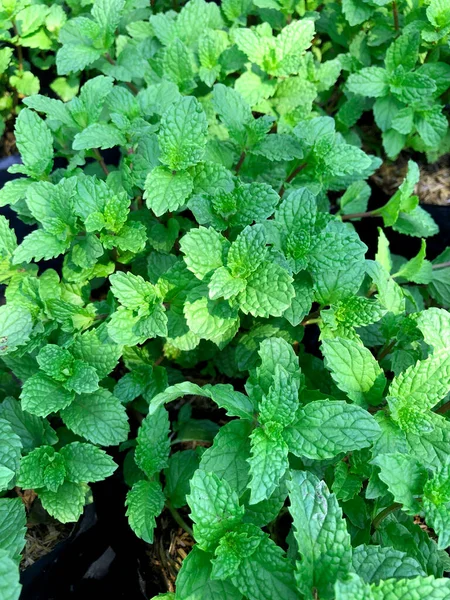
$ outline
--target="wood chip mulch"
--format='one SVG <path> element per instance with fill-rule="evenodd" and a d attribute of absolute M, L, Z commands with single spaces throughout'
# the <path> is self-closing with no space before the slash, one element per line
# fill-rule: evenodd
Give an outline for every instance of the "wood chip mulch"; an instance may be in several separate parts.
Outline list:
<path fill-rule="evenodd" d="M 450 205 L 450 155 L 445 155 L 435 163 L 431 164 L 424 164 L 420 165 L 420 180 L 416 187 L 416 193 L 422 203 L 444 206 Z M 392 196 L 402 182 L 406 174 L 407 168 L 407 160 L 401 157 L 395 163 L 389 163 L 385 162 L 371 178 L 388 196 Z"/>

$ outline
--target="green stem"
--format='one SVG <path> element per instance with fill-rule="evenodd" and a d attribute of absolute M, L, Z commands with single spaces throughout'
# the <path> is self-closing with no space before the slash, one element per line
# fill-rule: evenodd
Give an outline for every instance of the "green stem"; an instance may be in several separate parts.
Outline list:
<path fill-rule="evenodd" d="M 343 221 L 345 221 L 358 218 L 375 217 L 379 216 L 376 211 L 366 211 L 368 212 L 353 213 L 345 215 L 341 215 L 342 222 Z"/>
<path fill-rule="evenodd" d="M 380 361 L 388 355 L 394 347 L 396 343 L 396 340 L 392 340 L 389 344 L 385 345 L 380 351 L 377 357 L 377 360 Z"/>
<path fill-rule="evenodd" d="M 432 265 L 432 269 L 435 270 L 450 267 L 450 261 L 445 262 Z"/>
<path fill-rule="evenodd" d="M 287 177 L 285 181 L 282 185 L 279 191 L 280 198 L 281 197 L 283 197 L 285 190 L 285 186 L 293 180 L 307 165 L 306 163 L 303 163 L 296 166 Z"/>
<path fill-rule="evenodd" d="M 402 507 L 402 504 L 398 503 L 393 503 L 393 504 L 389 506 L 380 512 L 374 519 L 372 524 L 374 529 L 377 529 L 380 524 L 388 515 Z"/>
<path fill-rule="evenodd" d="M 169 510 L 172 516 L 178 525 L 184 529 L 189 535 L 193 537 L 193 531 L 181 516 L 177 510 L 167 501 L 166 504 L 167 509 Z"/>
<path fill-rule="evenodd" d="M 124 82 L 130 90 L 135 95 L 137 95 L 139 91 L 137 87 L 131 82 Z M 117 65 L 115 61 L 107 51 L 104 55 L 104 56 L 109 63 L 114 66 Z"/>

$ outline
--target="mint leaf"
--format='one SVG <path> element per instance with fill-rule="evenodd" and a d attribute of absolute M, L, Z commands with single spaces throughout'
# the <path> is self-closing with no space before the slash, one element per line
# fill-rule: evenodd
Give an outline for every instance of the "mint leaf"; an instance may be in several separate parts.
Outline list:
<path fill-rule="evenodd" d="M 249 485 L 251 491 L 250 504 L 256 504 L 270 497 L 278 485 L 285 472 L 288 467 L 288 447 L 282 438 L 279 431 L 279 424 L 271 422 L 266 425 L 265 429 L 261 428 L 255 429 L 251 435 L 251 455 L 248 461 L 250 468 L 251 479 Z"/>
<path fill-rule="evenodd" d="M 217 597 L 229 600 L 242 600 L 242 593 L 234 587 L 231 582 L 212 579 L 212 565 L 211 560 L 214 555 L 204 552 L 197 544 L 185 559 L 177 579 L 176 600 L 193 600 Z"/>
<path fill-rule="evenodd" d="M 379 404 L 386 384 L 386 379 L 382 370 L 368 349 L 355 341 L 341 338 L 322 341 L 322 347 L 327 366 L 330 370 L 332 376 L 338 387 L 348 394 L 349 398 L 358 403 L 363 405 L 367 402 L 371 404 Z"/>
<path fill-rule="evenodd" d="M 77 442 L 74 442 L 63 447 L 60 451 L 61 456 L 63 456 L 65 462 L 66 476 L 66 480 L 76 483 L 91 482 L 100 481 L 110 476 L 116 470 L 117 466 L 111 458 L 102 450 L 90 444 Z"/>
<path fill-rule="evenodd" d="M 173 170 L 185 169 L 196 164 L 202 159 L 206 142 L 207 128 L 206 116 L 198 100 L 192 97 L 185 97 L 175 102 L 169 106 L 162 116 L 159 137 L 161 152 L 160 161 Z"/>
<path fill-rule="evenodd" d="M 164 496 L 159 483 L 155 481 L 137 481 L 132 488 L 127 494 L 126 501 L 127 510 L 126 515 L 128 518 L 130 526 L 137 536 L 141 538 L 148 543 L 153 544 L 154 529 L 156 526 L 156 517 L 162 512 L 164 505 Z"/>
<path fill-rule="evenodd" d="M 158 217 L 167 212 L 176 210 L 185 204 L 193 189 L 193 182 L 191 176 L 186 172 L 180 172 L 172 173 L 170 170 L 163 167 L 158 167 L 149 173 L 146 179 L 144 197 L 146 199 L 147 205 Z"/>
<path fill-rule="evenodd" d="M 365 582 L 378 584 L 381 580 L 393 578 L 399 579 L 404 578 L 411 578 L 416 576 L 425 575 L 425 573 L 417 560 L 400 551 L 387 547 L 363 544 L 357 547 L 353 551 L 352 564 L 354 569 Z"/>
<path fill-rule="evenodd" d="M 93 443 L 106 446 L 118 444 L 127 438 L 129 430 L 128 420 L 124 406 L 111 393 L 104 389 L 100 389 L 92 394 L 84 394 L 77 396 L 70 406 L 62 411 L 61 416 L 64 422 L 70 430 Z"/>
<path fill-rule="evenodd" d="M 1 435 L 0 440 L 0 490 L 4 491 L 13 487 L 13 480 L 18 469 L 22 447 L 20 439 L 13 431 L 9 423 L 3 419 L 0 419 L 0 431 Z"/>
<path fill-rule="evenodd" d="M 297 580 L 300 591 L 306 595 L 318 593 L 323 597 L 332 597 L 333 586 L 337 580 L 345 577 L 349 571 L 352 553 L 349 534 L 342 516 L 342 511 L 334 494 L 330 494 L 324 482 L 319 481 L 311 472 L 293 471 L 291 475 L 293 481 L 289 484 L 291 505 L 290 510 L 294 523 L 294 534 L 296 539 L 301 560 L 297 562 Z"/>
<path fill-rule="evenodd" d="M 393 494 L 395 502 L 400 502 L 403 506 L 411 515 L 421 508 L 416 498 L 422 494 L 424 486 L 427 480 L 427 474 L 426 470 L 417 460 L 410 456 L 397 453 L 399 454 L 383 454 L 374 458 L 372 462 L 380 467 L 379 477 L 387 485 L 389 490 Z"/>
<path fill-rule="evenodd" d="M 8 354 L 27 342 L 33 329 L 33 321 L 30 312 L 24 307 L 7 304 L 0 307 L 0 355 Z"/>
<path fill-rule="evenodd" d="M 78 484 L 66 481 L 59 487 L 57 492 L 44 489 L 39 490 L 39 497 L 45 510 L 52 516 L 60 521 L 61 523 L 76 522 L 82 514 L 85 502 L 85 498 L 88 488 L 85 484 Z"/>
<path fill-rule="evenodd" d="M 340 453 L 369 447 L 379 434 L 379 428 L 376 422 L 368 412 L 358 406 L 352 405 L 340 401 L 318 400 L 308 404 L 297 412 L 295 422 L 283 432 L 283 436 L 291 452 L 300 457 L 304 456 L 311 459 L 320 460 L 336 456 Z"/>
<path fill-rule="evenodd" d="M 15 133 L 16 141 L 24 166 L 24 172 L 28 175 L 36 179 L 49 172 L 53 163 L 53 139 L 50 131 L 48 127 L 40 117 L 30 109 L 25 108 L 20 113 L 16 121 L 15 128 Z"/>
<path fill-rule="evenodd" d="M 66 390 L 63 385 L 43 373 L 39 372 L 31 377 L 24 383 L 21 394 L 22 405 L 25 410 L 36 416 L 44 417 L 52 413 L 63 409 L 69 406 L 73 401 L 75 396 L 74 392 Z"/>
<path fill-rule="evenodd" d="M 220 539 L 229 529 L 234 527 L 242 521 L 244 510 L 239 504 L 237 494 L 232 489 L 226 480 L 221 480 L 214 474 L 198 469 L 191 480 L 191 491 L 187 499 L 191 512 L 191 517 L 194 522 L 194 535 L 200 548 L 207 551 L 213 549 Z"/>
<path fill-rule="evenodd" d="M 169 432 L 169 422 L 167 410 L 161 407 L 143 421 L 139 430 L 137 438 L 137 445 L 135 453 L 135 459 L 137 464 L 146 474 L 150 478 L 155 474 L 168 466 L 168 457 L 170 445 L 168 436 Z"/>

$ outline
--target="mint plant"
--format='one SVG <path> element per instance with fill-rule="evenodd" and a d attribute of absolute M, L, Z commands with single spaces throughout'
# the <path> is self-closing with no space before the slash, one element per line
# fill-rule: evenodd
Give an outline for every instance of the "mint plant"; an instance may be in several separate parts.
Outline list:
<path fill-rule="evenodd" d="M 92 6 L 68 2 L 55 59 L 59 77 L 84 81 L 76 93 L 53 98 L 43 91 L 25 97 L 14 126 L 21 162 L 9 169 L 20 176 L 0 188 L 0 203 L 30 227 L 20 238 L 6 217 L 0 214 L 0 281 L 5 287 L 5 303 L 0 306 L 0 566 L 0 598 L 19 598 L 18 564 L 25 544 L 26 508 L 19 496 L 27 489 L 50 518 L 76 523 L 93 497 L 89 486 L 114 474 L 128 485 L 125 510 L 131 530 L 148 544 L 161 543 L 161 518 L 190 535 L 193 547 L 184 560 L 173 590 L 158 597 L 183 600 L 218 597 L 235 600 L 334 599 L 450 598 L 449 572 L 449 362 L 450 250 L 435 258 L 428 254 L 427 241 L 439 228 L 414 194 L 421 172 L 413 159 L 398 190 L 381 206 L 372 203 L 368 179 L 382 163 L 382 147 L 362 146 L 358 118 L 373 109 L 389 157 L 408 147 L 438 156 L 446 142 L 447 44 L 446 11 L 435 2 L 412 9 L 396 3 L 353 2 L 298 5 L 286 1 L 224 2 L 220 5 L 194 0 L 175 10 L 163 4 L 97 0 Z M 417 252 L 404 257 L 391 252 L 392 233 L 418 238 Z M 359 219 L 379 224 L 377 247 L 367 248 L 357 233 Z"/>
<path fill-rule="evenodd" d="M 64 5 L 39 2 L 9 0 L 2 3 L 0 14 L 0 39 L 5 45 L 0 51 L 0 114 L 2 118 L 0 122 L 0 133 L 3 134 L 6 120 L 15 115 L 19 108 L 19 101 L 27 96 L 37 94 L 41 89 L 40 73 L 51 69 L 55 63 L 55 53 L 57 49 L 59 32 L 68 19 Z M 55 93 L 67 101 L 77 93 L 79 81 L 75 78 L 56 77 L 56 73 L 50 85 Z"/>

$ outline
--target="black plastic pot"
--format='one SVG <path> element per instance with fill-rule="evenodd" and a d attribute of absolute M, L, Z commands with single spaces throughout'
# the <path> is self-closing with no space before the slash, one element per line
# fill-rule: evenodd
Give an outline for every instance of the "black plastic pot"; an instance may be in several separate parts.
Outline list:
<path fill-rule="evenodd" d="M 20 578 L 23 586 L 20 600 L 85 600 L 89 598 L 116 600 L 146 600 L 163 591 L 160 574 L 152 570 L 145 543 L 138 539 L 130 529 L 125 513 L 125 500 L 126 488 L 118 475 L 92 486 L 94 502 L 86 508 L 83 515 L 73 533 L 65 540 L 57 545 L 51 552 L 23 571 Z"/>

